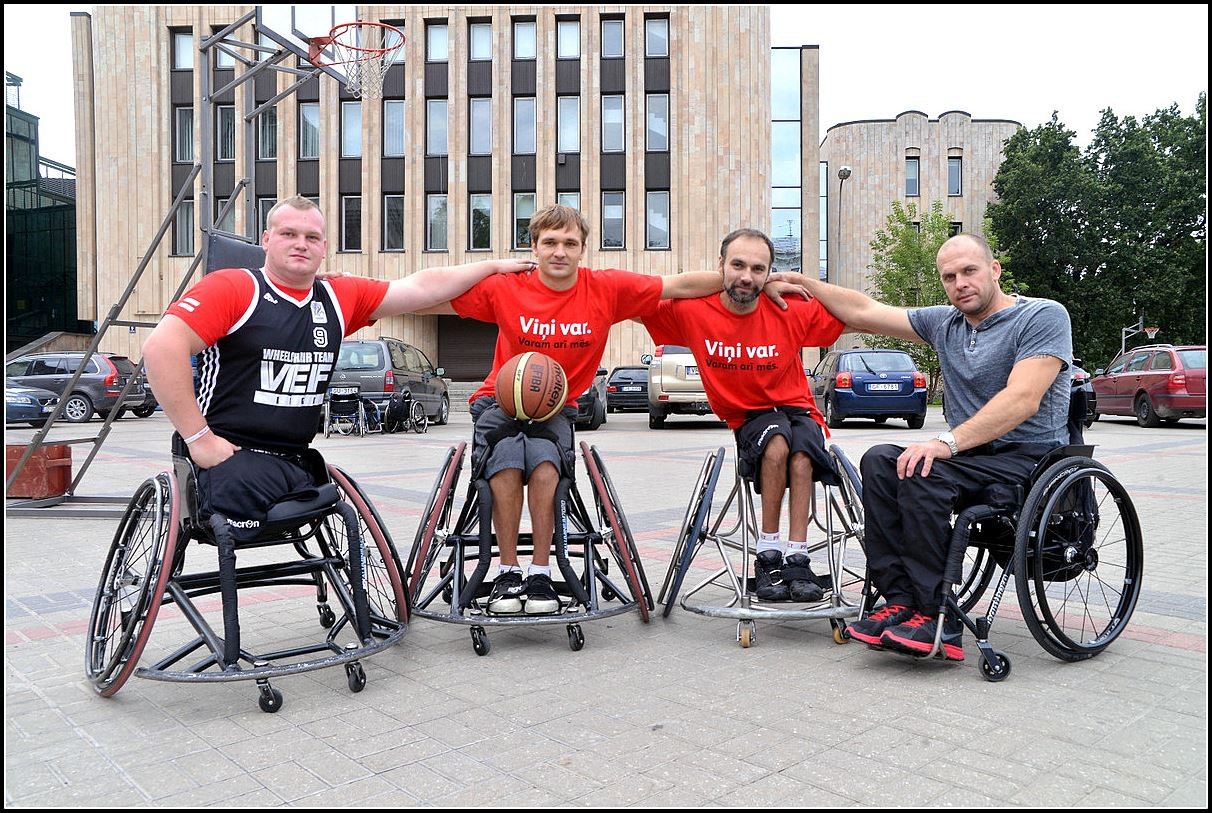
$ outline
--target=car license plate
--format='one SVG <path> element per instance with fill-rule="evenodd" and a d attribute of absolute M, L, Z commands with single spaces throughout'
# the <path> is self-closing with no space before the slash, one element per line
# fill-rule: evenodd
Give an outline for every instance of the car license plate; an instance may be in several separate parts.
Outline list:
<path fill-rule="evenodd" d="M 868 391 L 898 391 L 901 386 L 897 383 L 872 383 L 867 386 Z"/>
<path fill-rule="evenodd" d="M 642 391 L 642 388 L 638 386 L 625 386 L 621 388 L 621 392 L 638 392 Z"/>
<path fill-rule="evenodd" d="M 697 366 L 685 366 L 685 373 L 687 377 L 694 377 L 698 378 L 699 374 Z"/>
<path fill-rule="evenodd" d="M 350 387 L 334 387 L 330 389 L 330 394 L 335 395 L 348 395 L 357 394 L 360 388 L 356 387 Z"/>

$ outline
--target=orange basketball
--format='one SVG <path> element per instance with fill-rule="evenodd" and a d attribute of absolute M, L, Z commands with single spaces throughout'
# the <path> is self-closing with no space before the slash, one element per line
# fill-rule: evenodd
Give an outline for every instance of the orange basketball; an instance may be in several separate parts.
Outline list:
<path fill-rule="evenodd" d="M 510 416 L 520 420 L 547 421 L 563 408 L 567 393 L 567 384 L 565 374 L 558 362 L 546 355 L 536 352 L 526 352 L 509 359 L 498 372 L 495 383 L 495 396 L 502 409 Z"/>

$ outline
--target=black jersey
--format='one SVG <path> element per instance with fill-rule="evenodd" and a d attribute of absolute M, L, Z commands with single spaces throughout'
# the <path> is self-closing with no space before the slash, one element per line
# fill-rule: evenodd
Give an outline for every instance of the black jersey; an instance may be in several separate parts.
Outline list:
<path fill-rule="evenodd" d="M 345 332 L 343 316 L 331 286 L 321 281 L 315 282 L 309 295 L 300 302 L 273 284 L 262 270 L 242 269 L 253 278 L 254 295 L 247 310 L 222 339 L 200 353 L 198 404 L 213 432 L 239 446 L 292 453 L 306 447 L 315 436 L 325 394 Z"/>

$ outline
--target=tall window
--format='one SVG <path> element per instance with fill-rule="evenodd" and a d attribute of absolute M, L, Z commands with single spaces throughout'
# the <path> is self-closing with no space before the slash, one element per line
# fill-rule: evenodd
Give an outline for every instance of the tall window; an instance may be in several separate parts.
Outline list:
<path fill-rule="evenodd" d="M 234 69 L 236 61 L 234 56 L 226 51 L 221 47 L 216 46 L 211 50 L 214 55 L 214 64 L 217 69 Z M 216 34 L 219 29 L 215 29 Z"/>
<path fill-rule="evenodd" d="M 447 196 L 443 194 L 427 195 L 426 249 L 430 251 L 448 251 L 447 206 Z"/>
<path fill-rule="evenodd" d="M 341 238 L 341 251 L 357 252 L 362 250 L 361 236 L 361 196 L 343 196 L 342 201 Z"/>
<path fill-rule="evenodd" d="M 470 109 L 469 120 L 469 155 L 490 155 L 492 146 L 492 117 L 491 112 L 492 98 L 472 98 L 469 102 Z"/>
<path fill-rule="evenodd" d="M 391 24 L 395 31 L 389 30 L 384 30 L 383 47 L 392 48 L 398 45 L 404 37 L 403 30 L 405 24 L 401 21 L 396 21 Z M 405 59 L 405 49 L 401 48 L 393 53 L 392 60 L 392 64 L 404 63 Z"/>
<path fill-rule="evenodd" d="M 236 125 L 236 115 L 234 106 L 219 106 L 218 111 L 218 118 L 216 130 L 216 161 L 235 161 Z"/>
<path fill-rule="evenodd" d="M 226 199 L 215 199 L 215 213 L 214 228 L 231 234 L 235 234 L 235 225 L 236 205 L 233 205 L 227 209 L 226 213 L 221 214 L 226 203 Z"/>
<path fill-rule="evenodd" d="M 341 157 L 346 158 L 357 158 L 362 156 L 362 111 L 361 102 L 351 101 L 341 102 Z"/>
<path fill-rule="evenodd" d="M 449 47 L 448 40 L 448 26 L 444 24 L 430 24 L 426 28 L 427 40 L 426 59 L 430 62 L 448 62 Z"/>
<path fill-rule="evenodd" d="M 953 221 L 949 223 L 949 235 L 954 236 L 960 234 L 963 230 L 963 223 L 960 221 Z"/>
<path fill-rule="evenodd" d="M 534 97 L 515 97 L 514 102 L 514 116 L 513 153 L 519 155 L 536 154 L 536 101 Z"/>
<path fill-rule="evenodd" d="M 648 191 L 646 197 L 646 248 L 651 249 L 670 249 L 670 195 L 668 191 Z"/>
<path fill-rule="evenodd" d="M 383 153 L 384 157 L 402 157 L 405 153 L 405 100 L 384 100 L 383 105 Z"/>
<path fill-rule="evenodd" d="M 276 199 L 267 197 L 257 199 L 257 233 L 258 237 L 266 228 L 269 212 L 276 203 Z"/>
<path fill-rule="evenodd" d="M 486 250 L 491 248 L 491 215 L 492 205 L 491 194 L 471 194 L 470 198 L 469 213 L 470 218 L 469 227 L 469 249 L 474 250 Z"/>
<path fill-rule="evenodd" d="M 669 22 L 667 18 L 645 20 L 645 56 L 650 57 L 669 57 Z"/>
<path fill-rule="evenodd" d="M 624 220 L 624 192 L 602 192 L 602 248 L 606 249 L 617 248 L 624 248 L 625 225 Z"/>
<path fill-rule="evenodd" d="M 181 70 L 192 70 L 194 66 L 194 52 L 192 31 L 173 32 L 173 68 Z"/>
<path fill-rule="evenodd" d="M 257 51 L 256 59 L 259 62 L 268 60 L 280 46 L 275 42 L 266 34 L 262 32 L 258 32 L 257 40 L 257 44 L 270 49 L 266 51 Z"/>
<path fill-rule="evenodd" d="M 647 94 L 647 125 L 646 150 L 653 152 L 665 152 L 669 150 L 669 96 L 665 94 Z"/>
<path fill-rule="evenodd" d="M 576 192 L 561 192 L 557 194 L 557 205 L 565 206 L 580 211 L 580 193 Z"/>
<path fill-rule="evenodd" d="M 514 193 L 514 236 L 513 249 L 528 249 L 531 244 L 531 238 L 529 232 L 529 223 L 535 212 L 535 193 Z"/>
<path fill-rule="evenodd" d="M 257 130 L 258 134 L 257 156 L 258 160 L 274 160 L 277 156 L 277 112 L 276 107 L 269 107 L 258 118 Z"/>
<path fill-rule="evenodd" d="M 799 48 L 776 48 L 771 49 L 771 61 L 769 97 L 771 106 L 771 206 L 770 233 L 774 247 L 773 269 L 805 272 L 802 195 L 804 180 L 801 107 L 802 79 L 801 53 Z M 818 273 L 825 274 L 826 243 L 822 238 L 818 248 Z"/>
<path fill-rule="evenodd" d="M 184 163 L 192 163 L 194 159 L 193 124 L 193 107 L 176 107 L 175 114 L 175 140 L 174 161 Z"/>
<path fill-rule="evenodd" d="M 624 96 L 602 96 L 602 152 L 623 152 L 625 143 L 625 125 L 623 104 Z"/>
<path fill-rule="evenodd" d="M 909 197 L 916 197 L 920 195 L 920 159 L 916 157 L 908 157 L 906 160 L 906 184 L 905 195 Z"/>
<path fill-rule="evenodd" d="M 578 20 L 559 20 L 557 24 L 557 58 L 580 58 L 580 25 Z"/>
<path fill-rule="evenodd" d="M 185 200 L 177 211 L 174 223 L 174 233 L 173 254 L 177 256 L 188 256 L 194 254 L 194 202 L 190 200 Z"/>
<path fill-rule="evenodd" d="M 300 103 L 298 107 L 299 111 L 299 159 L 318 159 L 320 150 L 320 112 L 319 103 Z"/>
<path fill-rule="evenodd" d="M 557 98 L 557 153 L 579 153 L 580 113 L 580 96 L 567 96 Z"/>
<path fill-rule="evenodd" d="M 948 196 L 960 196 L 963 194 L 962 189 L 962 157 L 948 157 Z"/>
<path fill-rule="evenodd" d="M 601 57 L 606 58 L 620 58 L 624 56 L 624 20 L 611 19 L 602 21 L 602 50 Z"/>
<path fill-rule="evenodd" d="M 427 103 L 427 125 L 426 154 L 432 156 L 442 156 L 448 154 L 448 101 L 444 99 L 429 99 Z"/>
<path fill-rule="evenodd" d="M 472 61 L 482 61 L 491 60 L 492 56 L 491 43 L 492 45 L 491 25 L 487 23 L 474 23 L 469 26 L 470 49 L 468 58 Z"/>
<path fill-rule="evenodd" d="M 384 251 L 404 251 L 404 195 L 384 195 L 383 222 L 383 238 L 382 245 Z"/>
<path fill-rule="evenodd" d="M 519 21 L 513 23 L 513 58 L 519 60 L 532 60 L 536 58 L 537 51 L 536 26 L 535 21 Z"/>

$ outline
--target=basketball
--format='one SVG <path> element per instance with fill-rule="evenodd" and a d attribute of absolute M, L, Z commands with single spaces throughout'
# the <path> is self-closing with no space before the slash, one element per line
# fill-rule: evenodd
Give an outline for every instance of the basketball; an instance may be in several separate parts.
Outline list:
<path fill-rule="evenodd" d="M 563 408 L 567 392 L 567 384 L 565 374 L 558 362 L 546 355 L 536 352 L 526 352 L 509 359 L 498 372 L 495 383 L 495 396 L 502 409 L 514 419 L 542 422 L 551 418 Z"/>

